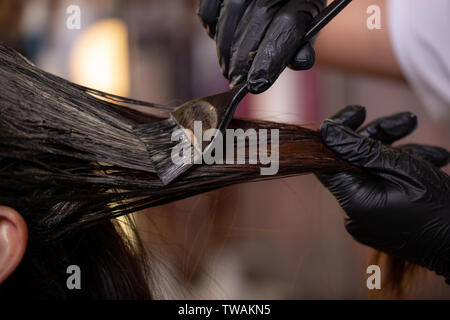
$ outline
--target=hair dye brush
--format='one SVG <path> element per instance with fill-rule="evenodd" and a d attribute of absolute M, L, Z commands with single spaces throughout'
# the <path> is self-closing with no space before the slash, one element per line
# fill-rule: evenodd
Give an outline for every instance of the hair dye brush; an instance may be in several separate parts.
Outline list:
<path fill-rule="evenodd" d="M 189 101 L 178 107 L 171 113 L 169 118 L 160 122 L 138 126 L 135 132 L 146 145 L 153 165 L 162 183 L 166 185 L 197 163 L 201 156 L 212 144 L 217 134 L 213 136 L 208 144 L 202 143 L 194 133 L 194 121 L 201 121 L 202 125 L 200 140 L 206 130 L 215 129 L 222 132 L 227 128 L 239 103 L 248 92 L 246 85 L 239 85 L 229 91 L 215 95 Z M 313 20 L 304 38 L 304 44 L 310 40 L 341 11 L 349 4 L 352 0 L 335 0 Z M 172 156 L 175 146 L 178 150 L 191 151 L 185 152 L 175 162 Z"/>

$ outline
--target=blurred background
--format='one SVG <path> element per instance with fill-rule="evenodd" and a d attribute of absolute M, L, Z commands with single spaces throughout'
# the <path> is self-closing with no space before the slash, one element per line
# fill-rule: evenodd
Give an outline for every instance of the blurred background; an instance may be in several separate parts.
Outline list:
<path fill-rule="evenodd" d="M 371 264 L 372 250 L 357 243 L 346 233 L 343 224 L 343 212 L 334 199 L 311 175 L 273 181 L 252 183 L 230 187 L 148 210 L 135 216 L 141 233 L 152 255 L 157 296 L 161 298 L 241 299 L 381 299 L 388 296 L 386 292 L 369 291 L 366 286 L 366 267 Z M 161 104 L 177 105 L 186 100 L 227 90 L 228 84 L 220 73 L 214 42 L 207 35 L 196 17 L 196 0 L 69 0 L 0 0 L 0 41 L 18 50 L 42 69 L 81 84 L 112 93 Z M 348 104 L 360 104 L 367 107 L 369 120 L 399 111 L 412 111 L 418 115 L 419 126 L 415 133 L 404 140 L 439 145 L 450 149 L 448 127 L 449 119 L 437 118 L 428 113 L 404 82 L 366 75 L 351 74 L 323 67 L 319 64 L 311 70 L 302 72 L 285 71 L 274 87 L 262 95 L 248 97 L 240 106 L 236 116 L 302 124 L 321 121 Z M 422 270 L 406 289 L 405 298 L 450 298 L 450 288 L 443 279 Z"/>

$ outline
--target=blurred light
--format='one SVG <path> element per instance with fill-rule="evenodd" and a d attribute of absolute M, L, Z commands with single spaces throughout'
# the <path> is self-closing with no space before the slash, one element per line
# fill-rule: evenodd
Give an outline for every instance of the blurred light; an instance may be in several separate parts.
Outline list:
<path fill-rule="evenodd" d="M 74 45 L 70 59 L 70 74 L 71 80 L 79 84 L 110 93 L 123 96 L 128 96 L 130 88 L 129 51 L 128 44 L 127 27 L 120 19 L 107 19 L 94 24 L 84 31 Z"/>
<path fill-rule="evenodd" d="M 69 65 L 69 69 L 71 80 L 82 85 L 109 93 L 124 96 L 129 96 L 130 88 L 129 48 L 128 44 L 127 27 L 120 19 L 106 19 L 92 25 L 84 31 L 74 45 L 71 55 Z M 135 219 L 130 215 L 117 218 L 119 225 L 124 233 L 128 236 L 128 239 L 135 240 L 131 227 L 129 219 Z M 112 206 L 119 205 L 118 203 Z"/>

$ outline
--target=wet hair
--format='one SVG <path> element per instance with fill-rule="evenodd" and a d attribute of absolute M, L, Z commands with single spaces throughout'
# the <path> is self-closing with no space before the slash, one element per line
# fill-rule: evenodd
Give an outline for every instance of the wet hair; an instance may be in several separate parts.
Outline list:
<path fill-rule="evenodd" d="M 334 172 L 353 169 L 350 165 L 338 158 L 322 144 L 317 130 L 300 126 L 253 120 L 233 119 L 231 128 L 279 129 L 279 172 L 273 176 L 262 176 L 258 164 L 232 164 L 197 165 L 165 187 L 161 182 L 152 165 L 145 145 L 135 129 L 165 118 L 172 108 L 111 95 L 75 84 L 41 70 L 10 48 L 0 44 L 0 204 L 14 208 L 24 217 L 29 228 L 29 244 L 24 258 L 18 269 L 0 287 L 0 297 L 28 296 L 33 298 L 84 299 L 144 299 L 152 297 L 149 259 L 133 225 L 132 219 L 128 219 L 128 228 L 131 233 L 124 236 L 123 226 L 115 218 L 173 201 L 233 184 L 310 173 Z M 83 273 L 82 290 L 68 290 L 66 286 L 66 268 L 70 265 L 79 265 Z"/>

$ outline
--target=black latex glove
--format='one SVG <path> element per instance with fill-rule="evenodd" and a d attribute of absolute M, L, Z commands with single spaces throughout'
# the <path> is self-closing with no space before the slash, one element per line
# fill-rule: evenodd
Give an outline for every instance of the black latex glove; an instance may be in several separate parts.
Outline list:
<path fill-rule="evenodd" d="M 326 5 L 326 0 L 200 0 L 198 14 L 209 35 L 216 40 L 217 50 L 222 71 L 225 77 L 229 79 L 231 86 L 247 81 L 249 91 L 253 93 L 261 93 L 269 88 L 287 66 L 295 70 L 302 70 L 311 68 L 315 61 L 315 53 L 310 42 L 301 46 L 304 37 L 312 20 Z"/>
<path fill-rule="evenodd" d="M 322 174 L 318 178 L 334 195 L 347 214 L 345 225 L 348 232 L 359 242 L 425 267 L 450 280 L 450 176 L 437 168 L 449 163 L 449 151 L 438 147 L 412 144 L 393 148 L 387 145 L 407 135 L 416 128 L 416 116 L 409 113 L 402 113 L 376 120 L 357 132 L 354 131 L 362 124 L 365 118 L 365 108 L 354 105 L 343 110 L 331 119 L 323 122 L 321 129 L 321 136 L 326 145 L 343 159 L 361 169 L 360 171 L 352 171 L 335 174 Z"/>

